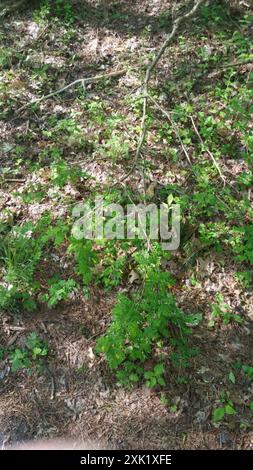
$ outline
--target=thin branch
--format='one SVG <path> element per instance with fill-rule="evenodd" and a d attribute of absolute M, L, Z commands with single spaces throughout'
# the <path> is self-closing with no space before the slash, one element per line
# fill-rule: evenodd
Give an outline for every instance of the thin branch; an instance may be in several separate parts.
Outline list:
<path fill-rule="evenodd" d="M 17 112 L 20 112 L 30 106 L 34 104 L 37 104 L 43 101 L 62 93 L 63 92 L 77 85 L 77 84 L 81 84 L 85 90 L 85 85 L 96 82 L 102 79 L 121 76 L 122 75 L 126 73 L 126 72 L 125 68 L 124 70 L 115 71 L 107 74 L 92 76 L 94 77 L 90 77 L 78 79 L 61 88 L 42 97 L 34 100 L 28 103 L 27 103 L 17 110 Z"/>
<path fill-rule="evenodd" d="M 13 178 L 9 178 L 5 179 L 5 177 L 3 181 L 5 182 L 16 183 L 24 183 L 27 181 L 24 179 Z"/>
<path fill-rule="evenodd" d="M 141 227 L 143 230 L 144 234 L 146 238 L 147 247 L 147 251 L 150 252 L 151 250 L 151 246 L 150 237 L 145 229 L 145 227 L 141 226 Z M 130 194 L 128 194 L 128 198 L 130 199 L 131 203 L 134 207 L 136 211 L 137 215 L 138 213 L 138 209 Z M 144 205 L 146 205 L 146 191 L 145 194 L 145 198 Z M 125 190 L 125 185 L 124 187 L 123 183 L 120 183 L 123 187 Z M 144 188 L 145 190 L 145 186 L 144 184 Z"/>
<path fill-rule="evenodd" d="M 170 121 L 173 128 L 177 136 L 180 141 L 182 148 L 190 165 L 192 166 L 192 164 L 188 153 L 177 130 L 176 126 L 169 113 L 162 107 L 160 105 L 153 97 L 149 95 L 149 98 L 154 104 L 168 119 Z M 212 160 L 225 186 L 226 180 L 215 158 L 212 153 L 206 146 L 198 130 L 194 120 L 192 116 L 190 116 L 190 117 L 194 130 L 198 137 L 200 141 L 202 146 L 206 151 Z"/>
<path fill-rule="evenodd" d="M 173 22 L 171 31 L 168 35 L 154 58 L 147 67 L 145 76 L 144 81 L 142 86 L 143 92 L 143 105 L 141 127 L 139 139 L 135 155 L 134 161 L 131 168 L 128 172 L 124 177 L 120 179 L 120 182 L 124 181 L 131 175 L 135 168 L 145 141 L 146 133 L 147 103 L 148 105 L 148 87 L 151 75 L 157 64 L 168 47 L 174 38 L 182 22 L 192 17 L 197 11 L 201 5 L 205 3 L 206 0 L 197 0 L 192 8 L 189 12 L 182 15 L 176 18 Z"/>
<path fill-rule="evenodd" d="M 224 69 L 228 68 L 237 67 L 245 65 L 248 65 L 253 63 L 253 59 L 249 59 L 245 61 L 240 61 L 234 62 L 223 64 L 218 65 L 218 66 L 220 69 Z"/>
<path fill-rule="evenodd" d="M 146 135 L 146 124 L 147 104 L 148 97 L 147 94 L 143 98 L 143 107 L 141 125 L 141 131 L 139 140 L 133 163 L 129 171 L 118 181 L 113 184 L 115 185 L 125 180 L 131 175 L 135 168 L 141 153 L 142 147 L 144 143 Z"/>
<path fill-rule="evenodd" d="M 52 372 L 47 364 L 45 364 L 45 368 L 47 371 L 50 378 L 51 383 L 51 387 L 50 400 L 54 400 L 55 396 L 56 389 L 55 378 Z"/>
<path fill-rule="evenodd" d="M 99 336 L 103 334 L 107 329 L 107 327 L 104 327 L 103 329 L 91 336 L 87 339 L 87 342 L 89 342 L 93 339 L 94 339 Z"/>
<path fill-rule="evenodd" d="M 151 96 L 149 94 L 149 98 L 154 104 L 167 118 L 171 124 L 176 135 L 181 145 L 183 151 L 185 155 L 190 166 L 192 166 L 192 163 L 188 152 L 182 140 L 174 121 L 173 120 L 168 112 Z"/>
<path fill-rule="evenodd" d="M 175 36 L 182 22 L 190 18 L 195 14 L 202 4 L 204 4 L 206 0 L 197 0 L 196 2 L 190 11 L 178 17 L 174 20 L 171 32 L 167 37 L 162 45 L 159 50 L 157 54 L 153 60 L 148 67 L 146 73 L 145 83 L 148 84 L 149 81 L 153 70 L 156 66 L 162 56 L 167 48 L 170 44 L 172 40 Z"/>
<path fill-rule="evenodd" d="M 218 69 L 214 70 L 212 70 L 206 75 L 211 78 L 215 78 L 221 75 L 226 70 L 235 67 L 239 67 L 247 65 L 249 65 L 253 66 L 253 59 L 249 59 L 249 60 L 242 62 L 244 61 L 240 61 L 232 63 L 217 65 Z M 251 68 L 252 70 L 252 67 Z"/>
<path fill-rule="evenodd" d="M 198 137 L 200 142 L 202 145 L 202 146 L 206 151 L 212 160 L 214 165 L 216 168 L 225 186 L 226 183 L 226 180 L 223 174 L 222 173 L 220 168 L 217 162 L 212 153 L 206 146 L 199 132 L 194 120 L 192 116 L 190 116 L 191 121 L 195 132 Z"/>

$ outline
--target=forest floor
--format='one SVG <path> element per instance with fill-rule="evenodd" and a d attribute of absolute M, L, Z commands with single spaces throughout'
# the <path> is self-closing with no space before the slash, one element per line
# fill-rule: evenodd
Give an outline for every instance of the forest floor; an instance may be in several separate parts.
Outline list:
<path fill-rule="evenodd" d="M 184 313 L 200 313 L 202 321 L 191 329 L 190 344 L 200 352 L 192 358 L 186 370 L 172 368 L 166 372 L 166 386 L 151 389 L 142 384 L 127 388 L 119 385 L 103 356 L 95 354 L 96 338 L 104 333 L 111 320 L 111 312 L 119 292 L 130 292 L 138 287 L 138 278 L 131 263 L 125 266 L 119 282 L 114 284 L 115 272 L 103 276 L 101 268 L 110 266 L 105 256 L 97 270 L 98 278 L 86 289 L 76 288 L 70 297 L 50 308 L 40 296 L 48 291 L 48 280 L 58 273 L 64 281 L 73 276 L 73 261 L 64 245 L 47 247 L 36 268 L 33 282 L 38 282 L 37 311 L 16 312 L 3 308 L 0 315 L 0 445 L 5 446 L 15 442 L 35 438 L 67 437 L 101 442 L 112 449 L 249 449 L 253 447 L 252 410 L 253 379 L 252 358 L 253 292 L 252 266 L 253 236 L 249 234 L 247 253 L 231 252 L 229 243 L 224 242 L 224 249 L 214 244 L 203 245 L 199 229 L 200 224 L 221 223 L 219 240 L 237 225 L 252 227 L 252 121 L 243 115 L 242 109 L 252 115 L 252 43 L 253 9 L 247 1 L 240 11 L 225 12 L 223 2 L 215 2 L 215 6 L 204 9 L 187 25 L 183 25 L 179 35 L 163 56 L 152 79 L 152 92 L 163 108 L 178 113 L 179 119 L 172 124 L 154 108 L 149 115 L 149 130 L 145 147 L 146 186 L 151 198 L 156 196 L 156 188 L 169 188 L 189 198 L 191 206 L 184 219 L 181 247 L 163 265 L 175 279 L 172 291 Z M 99 1 L 75 1 L 71 2 L 74 9 L 63 9 L 54 16 L 50 13 L 49 2 L 5 16 L 0 25 L 0 192 L 1 224 L 20 225 L 29 222 L 35 227 L 43 214 L 50 213 L 54 219 L 70 220 L 72 207 L 98 190 L 104 191 L 128 172 L 134 157 L 141 116 L 138 94 L 147 63 L 162 43 L 171 25 L 171 0 L 115 1 L 102 6 Z M 48 353 L 41 366 L 21 367 L 13 370 L 12 351 L 24 351 L 28 335 L 33 332 L 47 344 Z M 124 70 L 121 76 L 89 84 L 85 89 L 74 87 L 32 106 L 20 107 L 77 79 Z M 142 195 L 143 175 L 138 166 L 122 185 L 134 195 Z M 220 420 L 213 420 L 213 410 L 229 404 L 233 411 Z M 203 148 L 189 118 L 189 114 L 193 115 L 206 144 Z M 221 171 L 226 179 L 225 187 L 208 151 L 218 158 Z M 231 205 L 239 211 L 227 220 Z M 229 312 L 232 320 L 223 321 L 223 313 Z M 115 263 L 120 253 L 109 254 Z M 232 321 L 236 313 L 243 322 Z M 225 116 L 225 111 L 231 107 L 231 116 Z M 234 110 L 236 97 L 241 101 Z M 6 267 L 1 260 L 2 275 Z M 186 152 L 193 165 L 189 166 Z"/>

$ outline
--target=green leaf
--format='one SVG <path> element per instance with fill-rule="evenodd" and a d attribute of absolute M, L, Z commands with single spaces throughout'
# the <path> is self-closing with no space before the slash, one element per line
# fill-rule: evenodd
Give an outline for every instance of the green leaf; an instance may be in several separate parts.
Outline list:
<path fill-rule="evenodd" d="M 236 413 L 233 407 L 229 404 L 228 403 L 225 407 L 225 410 L 226 414 L 230 415 L 234 415 Z"/>
<path fill-rule="evenodd" d="M 201 323 L 202 319 L 202 314 L 198 313 L 194 314 L 187 315 L 186 321 L 187 319 L 187 325 L 192 326 L 197 326 Z"/>
<path fill-rule="evenodd" d="M 213 415 L 213 420 L 217 422 L 218 421 L 222 420 L 224 416 L 225 412 L 225 408 L 223 407 L 221 407 L 214 410 Z"/>
<path fill-rule="evenodd" d="M 160 386 L 165 386 L 166 384 L 164 379 L 162 378 L 164 377 L 159 377 L 158 376 L 157 381 Z"/>
<path fill-rule="evenodd" d="M 253 403 L 252 401 L 249 405 L 250 410 L 253 411 Z"/>
<path fill-rule="evenodd" d="M 234 385 L 236 381 L 234 373 L 231 371 L 228 376 L 229 379 Z"/>
<path fill-rule="evenodd" d="M 153 377 L 153 373 L 150 371 L 148 371 L 144 373 L 144 377 L 147 379 L 149 379 Z"/>
<path fill-rule="evenodd" d="M 173 405 L 170 407 L 170 411 L 173 413 L 176 413 L 177 411 L 177 405 Z"/>
<path fill-rule="evenodd" d="M 132 382 L 138 382 L 139 380 L 139 376 L 136 374 L 132 373 L 131 375 L 130 373 L 129 380 Z"/>
<path fill-rule="evenodd" d="M 160 399 L 160 403 L 164 405 L 168 405 L 169 402 L 165 395 L 161 395 Z"/>
<path fill-rule="evenodd" d="M 242 370 L 247 377 L 248 379 L 252 380 L 253 378 L 253 367 L 247 365 L 243 365 L 242 368 Z"/>
<path fill-rule="evenodd" d="M 148 388 L 152 388 L 156 386 L 157 385 L 157 381 L 155 376 L 151 377 L 146 383 L 146 385 Z"/>
<path fill-rule="evenodd" d="M 169 194 L 167 200 L 168 207 L 170 207 L 174 199 L 174 196 L 171 194 Z"/>
<path fill-rule="evenodd" d="M 164 366 L 161 362 L 160 364 L 157 364 L 154 368 L 154 374 L 157 376 L 162 375 L 164 372 Z"/>
<path fill-rule="evenodd" d="M 30 363 L 27 353 L 28 352 L 23 351 L 19 349 L 15 349 L 15 350 L 11 355 L 10 359 L 12 364 L 11 370 L 13 371 L 11 372 L 15 372 L 20 369 L 27 367 L 29 367 Z"/>
<path fill-rule="evenodd" d="M 33 350 L 33 357 L 37 358 L 36 357 L 40 355 L 41 355 L 42 351 L 43 350 L 39 347 L 35 347 Z"/>

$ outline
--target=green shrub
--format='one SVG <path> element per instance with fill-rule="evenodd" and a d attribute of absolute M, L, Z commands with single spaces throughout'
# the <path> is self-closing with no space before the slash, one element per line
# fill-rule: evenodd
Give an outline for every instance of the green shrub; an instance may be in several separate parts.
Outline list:
<path fill-rule="evenodd" d="M 50 285 L 48 293 L 42 296 L 42 300 L 46 301 L 48 305 L 50 308 L 56 306 L 60 301 L 65 300 L 67 299 L 74 290 L 76 286 L 76 282 L 72 279 L 66 279 L 68 280 L 54 278 L 50 280 L 49 281 L 49 285 Z"/>
<path fill-rule="evenodd" d="M 82 240 L 78 240 L 72 237 L 68 248 L 68 252 L 74 254 L 76 262 L 76 273 L 82 277 L 83 283 L 86 287 L 91 281 L 93 277 L 93 273 L 92 269 L 94 266 L 97 259 L 97 255 L 93 249 L 93 245 L 92 241 L 83 239 Z"/>
<path fill-rule="evenodd" d="M 34 292 L 36 292 L 38 286 L 33 280 L 34 272 L 41 257 L 44 244 L 42 239 L 33 237 L 36 231 L 32 223 L 28 223 L 23 226 L 14 226 L 8 233 L 1 237 L 2 239 L 0 255 L 1 273 L 0 296 L 0 308 L 12 311 L 17 311 L 23 308 L 33 311 L 36 307 L 33 297 Z"/>
<path fill-rule="evenodd" d="M 0 234 L 1 245 L 0 250 L 0 306 L 3 310 L 7 310 L 14 313 L 24 310 L 32 311 L 36 309 L 35 296 L 40 288 L 39 284 L 34 278 L 36 270 L 46 246 L 52 241 L 56 247 L 62 244 L 69 229 L 67 225 L 60 219 L 52 226 L 50 215 L 45 214 L 35 226 L 32 222 L 27 223 L 22 226 L 14 226 L 10 229 L 6 226 Z"/>
<path fill-rule="evenodd" d="M 221 321 L 225 325 L 227 325 L 232 322 L 237 322 L 235 323 L 241 324 L 243 323 L 243 319 L 237 314 L 234 313 L 229 305 L 225 303 L 222 294 L 217 294 L 216 297 L 216 302 L 212 304 L 211 305 L 211 318 L 209 322 L 209 326 L 212 327 L 217 323 Z"/>
<path fill-rule="evenodd" d="M 110 369 L 114 370 L 119 381 L 127 385 L 145 379 L 147 386 L 165 385 L 163 374 L 165 369 L 162 349 L 165 342 L 184 354 L 185 347 L 187 351 L 187 336 L 190 331 L 186 323 L 187 316 L 178 308 L 174 296 L 168 291 L 171 284 L 171 277 L 168 273 L 151 269 L 148 273 L 143 289 L 133 294 L 129 297 L 123 294 L 119 295 L 117 303 L 112 312 L 112 322 L 105 336 L 99 339 L 97 345 L 97 351 L 105 354 Z M 152 357 L 156 349 L 156 355 L 155 360 L 156 364 L 152 370 L 145 371 L 144 366 L 146 361 Z M 173 326 L 179 331 L 179 338 L 173 337 L 169 326 Z"/>
<path fill-rule="evenodd" d="M 43 367 L 44 363 L 43 360 L 48 354 L 48 348 L 46 344 L 37 336 L 36 332 L 31 332 L 26 339 L 25 346 L 21 349 L 17 348 L 10 352 L 9 357 L 11 364 L 11 368 L 12 372 L 16 372 L 19 370 L 26 369 L 30 370 L 34 366 L 39 370 Z"/>
<path fill-rule="evenodd" d="M 71 0 L 42 0 L 40 7 L 34 14 L 34 19 L 39 22 L 44 21 L 49 19 L 52 15 L 61 20 L 65 23 L 69 25 L 73 24 L 75 20 L 75 17 Z"/>

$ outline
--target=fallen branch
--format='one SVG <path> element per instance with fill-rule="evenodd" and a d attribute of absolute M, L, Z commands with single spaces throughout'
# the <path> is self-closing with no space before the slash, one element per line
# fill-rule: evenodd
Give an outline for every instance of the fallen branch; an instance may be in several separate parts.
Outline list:
<path fill-rule="evenodd" d="M 17 112 L 20 112 L 30 106 L 34 104 L 37 104 L 43 101 L 62 93 L 63 92 L 79 84 L 80 84 L 84 87 L 86 86 L 85 85 L 99 81 L 99 80 L 113 77 L 117 77 L 122 75 L 126 73 L 126 70 L 118 70 L 120 71 L 115 71 L 107 74 L 92 76 L 94 77 L 90 77 L 78 79 L 61 88 L 42 97 L 34 100 L 27 103 L 17 110 Z"/>
<path fill-rule="evenodd" d="M 230 68 L 235 67 L 239 67 L 245 65 L 253 64 L 253 58 L 252 58 L 245 61 L 241 61 L 233 62 L 225 64 L 218 65 L 219 68 L 222 69 Z"/>
<path fill-rule="evenodd" d="M 150 81 L 151 74 L 153 70 L 156 66 L 162 56 L 176 34 L 182 22 L 192 17 L 197 11 L 201 5 L 205 3 L 206 0 L 197 0 L 196 2 L 190 11 L 176 18 L 174 21 L 171 32 L 167 37 L 161 47 L 157 54 L 146 70 L 146 75 L 145 79 L 144 84 L 148 85 L 149 79 Z"/>
<path fill-rule="evenodd" d="M 27 181 L 24 179 L 12 178 L 11 178 L 4 179 L 4 182 L 17 183 L 24 183 Z"/>
<path fill-rule="evenodd" d="M 253 59 L 249 59 L 248 61 L 241 61 L 232 63 L 224 64 L 219 66 L 219 69 L 210 71 L 207 75 L 207 77 L 212 78 L 216 78 L 223 74 L 225 70 L 235 67 L 239 67 L 249 65 L 251 65 L 251 69 L 252 69 L 253 63 Z"/>

